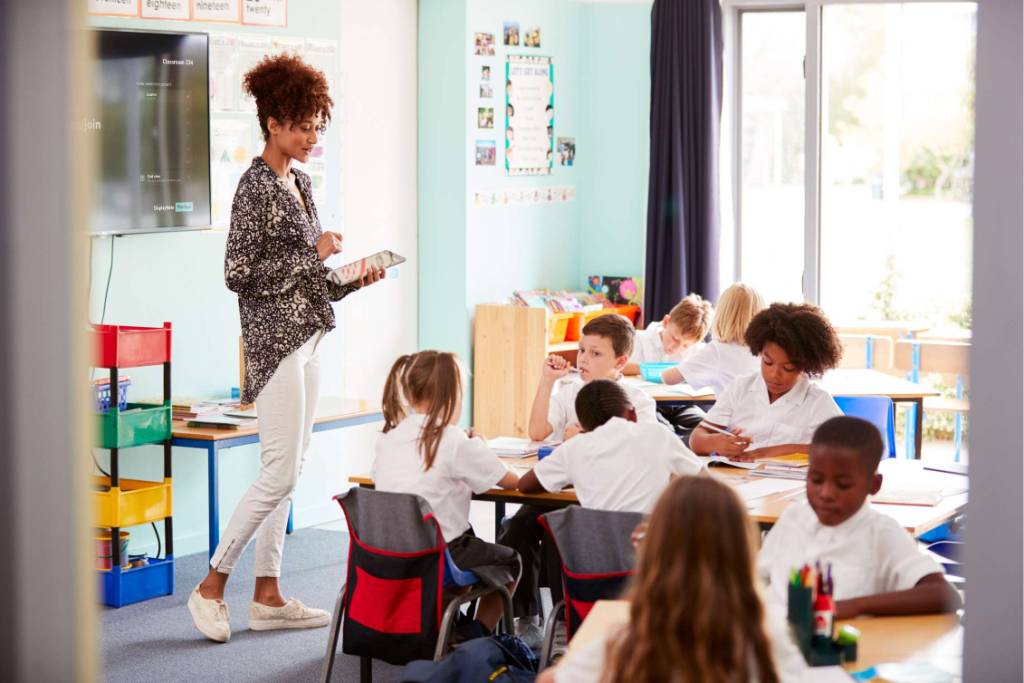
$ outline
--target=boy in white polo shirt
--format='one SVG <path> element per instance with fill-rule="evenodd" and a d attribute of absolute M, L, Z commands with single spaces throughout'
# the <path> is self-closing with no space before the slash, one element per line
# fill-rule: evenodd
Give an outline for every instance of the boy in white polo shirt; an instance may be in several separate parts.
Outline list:
<path fill-rule="evenodd" d="M 819 308 L 808 304 L 780 304 L 776 303 L 754 316 L 746 330 L 745 340 L 752 353 L 760 355 L 760 371 L 736 378 L 717 399 L 705 422 L 729 434 L 702 426 L 695 428 L 690 440 L 691 450 L 700 455 L 716 452 L 736 459 L 749 460 L 798 452 L 807 454 L 812 433 L 825 420 L 842 413 L 828 392 L 809 380 L 838 365 L 842 350 L 835 331 Z"/>
<path fill-rule="evenodd" d="M 672 476 L 697 474 L 703 470 L 702 462 L 666 427 L 658 423 L 637 423 L 635 411 L 620 384 L 606 380 L 595 380 L 582 388 L 576 398 L 576 411 L 584 432 L 559 446 L 521 479 L 518 489 L 524 493 L 554 492 L 573 485 L 581 506 L 614 511 L 649 512 Z"/>
<path fill-rule="evenodd" d="M 575 397 L 584 385 L 594 379 L 619 380 L 633 347 L 635 331 L 629 320 L 619 314 L 606 314 L 593 319 L 582 328 L 576 367 L 572 367 L 565 358 L 557 354 L 550 355 L 545 361 L 540 382 L 531 410 L 528 433 L 531 439 L 561 441 L 575 436 L 580 430 L 575 410 Z M 625 386 L 628 396 L 637 413 L 638 422 L 657 422 L 655 401 L 638 387 Z"/>
<path fill-rule="evenodd" d="M 650 323 L 646 329 L 636 332 L 634 346 L 628 362 L 622 373 L 626 375 L 637 375 L 641 374 L 640 363 L 680 362 L 692 352 L 701 346 L 710 329 L 713 313 L 712 304 L 697 294 L 691 293 L 678 302 L 662 320 Z"/>
<path fill-rule="evenodd" d="M 822 424 L 814 434 L 811 445 L 806 492 L 808 501 L 791 504 L 768 534 L 758 557 L 758 572 L 768 585 L 768 602 L 784 606 L 787 600 L 787 585 L 790 570 L 820 562 L 824 567 L 831 563 L 837 618 L 850 618 L 860 615 L 904 615 L 955 611 L 961 604 L 959 595 L 944 578 L 940 565 L 918 549 L 914 540 L 895 520 L 872 509 L 866 497 L 880 490 L 883 476 L 877 471 L 884 445 L 879 431 L 867 421 L 851 417 L 835 417 Z"/>

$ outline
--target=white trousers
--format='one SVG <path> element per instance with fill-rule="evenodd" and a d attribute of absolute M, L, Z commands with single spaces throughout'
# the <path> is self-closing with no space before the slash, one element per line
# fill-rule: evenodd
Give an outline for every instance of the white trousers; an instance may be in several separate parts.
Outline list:
<path fill-rule="evenodd" d="M 318 345 L 325 332 L 318 331 L 298 349 L 283 359 L 267 384 L 256 398 L 256 405 L 261 451 L 261 468 L 256 480 L 245 493 L 237 506 L 210 562 L 211 567 L 221 573 L 230 574 L 243 551 L 255 535 L 256 540 L 254 573 L 256 577 L 280 577 L 283 545 L 292 494 L 297 482 L 309 444 L 319 391 L 320 369 Z"/>

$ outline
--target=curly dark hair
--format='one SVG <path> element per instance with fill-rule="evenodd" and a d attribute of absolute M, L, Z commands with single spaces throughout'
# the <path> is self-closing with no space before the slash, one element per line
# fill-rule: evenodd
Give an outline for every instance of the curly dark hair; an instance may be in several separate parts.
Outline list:
<path fill-rule="evenodd" d="M 811 377 L 821 376 L 826 370 L 836 367 L 842 357 L 842 346 L 835 330 L 824 314 L 818 307 L 808 304 L 791 304 L 775 303 L 755 315 L 746 330 L 745 341 L 753 354 L 760 354 L 767 342 L 773 342 L 783 349 L 792 364 Z"/>
<path fill-rule="evenodd" d="M 258 117 L 264 140 L 269 139 L 268 118 L 272 117 L 283 123 L 295 124 L 320 114 L 322 121 L 318 132 L 323 133 L 330 119 L 333 101 L 328 92 L 328 81 L 322 72 L 313 68 L 295 55 L 283 54 L 264 58 L 244 75 L 244 90 L 256 100 Z"/>

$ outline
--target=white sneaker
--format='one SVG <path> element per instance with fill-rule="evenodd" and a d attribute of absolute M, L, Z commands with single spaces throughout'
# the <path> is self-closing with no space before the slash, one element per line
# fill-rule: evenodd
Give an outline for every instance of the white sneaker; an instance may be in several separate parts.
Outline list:
<path fill-rule="evenodd" d="M 267 630 L 297 628 L 316 628 L 326 626 L 330 621 L 331 615 L 325 610 L 307 607 L 296 598 L 289 598 L 285 605 L 280 607 L 273 607 L 252 601 L 249 610 L 249 625 L 251 630 Z"/>
<path fill-rule="evenodd" d="M 198 584 L 189 597 L 187 605 L 197 629 L 208 638 L 217 642 L 227 642 L 231 636 L 229 612 L 228 607 L 223 600 L 205 598 L 201 595 Z"/>
<path fill-rule="evenodd" d="M 537 624 L 526 622 L 521 622 L 517 624 L 516 630 L 518 637 L 522 639 L 527 646 L 532 650 L 539 651 L 543 645 L 544 635 L 544 630 Z"/>

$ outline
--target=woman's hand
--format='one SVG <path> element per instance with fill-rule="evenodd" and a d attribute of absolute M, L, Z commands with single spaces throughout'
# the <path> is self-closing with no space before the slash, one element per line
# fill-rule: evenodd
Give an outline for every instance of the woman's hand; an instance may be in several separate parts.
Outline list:
<path fill-rule="evenodd" d="M 371 269 L 363 276 L 359 283 L 359 287 L 361 288 L 377 282 L 385 278 L 386 270 L 382 268 L 380 269 Z"/>
<path fill-rule="evenodd" d="M 329 231 L 324 231 L 318 239 L 316 243 L 316 248 L 319 259 L 323 262 L 329 257 L 342 251 L 342 242 L 343 238 L 340 233 Z"/>

